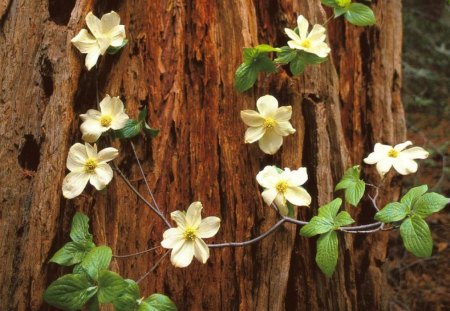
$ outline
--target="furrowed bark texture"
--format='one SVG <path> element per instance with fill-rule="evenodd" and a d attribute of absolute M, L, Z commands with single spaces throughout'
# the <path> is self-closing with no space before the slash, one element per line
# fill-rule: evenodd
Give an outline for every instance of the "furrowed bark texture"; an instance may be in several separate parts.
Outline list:
<path fill-rule="evenodd" d="M 302 165 L 308 167 L 309 179 L 306 187 L 313 196 L 312 208 L 300 208 L 298 218 L 306 220 L 316 213 L 317 207 L 332 199 L 334 186 L 346 168 L 361 161 L 372 149 L 375 142 L 395 144 L 405 139 L 404 117 L 400 99 L 401 0 L 372 1 L 377 20 L 377 26 L 365 28 L 352 26 L 340 19 L 332 21 L 327 25 L 332 54 L 329 61 L 307 69 L 299 78 L 292 78 L 284 71 L 261 79 L 257 86 L 245 94 L 237 93 L 233 87 L 234 72 L 242 60 L 242 48 L 262 43 L 278 46 L 287 45 L 283 27 L 294 28 L 297 14 L 303 14 L 312 23 L 323 23 L 330 14 L 321 5 L 319 0 L 157 0 L 102 1 L 82 0 L 8 0 L 0 2 L 0 61 L 1 67 L 0 120 L 0 253 L 2 257 L 0 268 L 0 310 L 49 310 L 42 298 L 43 290 L 61 274 L 69 271 L 48 263 L 53 253 L 67 241 L 71 218 L 77 210 L 88 214 L 97 243 L 111 246 L 115 254 L 126 254 L 150 248 L 160 243 L 165 225 L 144 206 L 117 175 L 106 191 L 97 192 L 89 188 L 79 198 L 69 201 L 62 198 L 61 188 L 68 148 L 81 140 L 79 114 L 96 107 L 96 89 L 101 99 L 104 95 L 121 96 L 130 115 L 136 118 L 139 108 L 149 107 L 149 124 L 162 130 L 156 139 L 136 139 L 138 153 L 158 202 L 166 215 L 177 209 L 186 209 L 192 201 L 200 200 L 204 206 L 204 215 L 218 215 L 222 220 L 221 230 L 211 242 L 247 240 L 268 229 L 276 220 L 275 212 L 263 204 L 255 176 L 267 164 L 296 168 Z M 297 227 L 287 224 L 277 232 L 261 242 L 245 248 L 212 249 L 208 264 L 194 263 L 187 269 L 175 269 L 167 259 L 141 283 L 143 295 L 159 292 L 169 295 L 182 310 L 385 310 L 385 283 L 382 266 L 386 256 L 387 234 L 341 236 L 338 268 L 331 279 L 325 278 L 314 262 L 316 240 L 299 237 Z M 282 149 L 275 157 L 263 155 L 256 144 L 244 145 L 243 138 L 245 127 L 238 115 L 242 109 L 254 109 L 257 98 L 267 93 L 276 96 L 281 104 L 293 106 L 292 122 L 297 133 L 285 139 Z M 91 9 L 98 16 L 115 9 L 126 27 L 129 44 L 119 54 L 102 58 L 97 68 L 87 72 L 84 68 L 84 58 L 69 41 L 85 25 L 84 18 Z M 125 277 L 136 279 L 143 275 L 162 254 L 161 250 L 133 258 L 114 260 L 113 267 Z M 134 185 L 147 195 L 128 143 L 115 143 L 122 153 L 116 162 L 128 175 Z M 370 222 L 374 213 L 367 201 L 361 209 L 347 208 L 361 224 Z M 391 194 L 380 198 L 379 206 L 398 196 L 399 180 L 388 177 L 383 185 Z M 372 168 L 366 168 L 365 177 L 379 183 Z"/>

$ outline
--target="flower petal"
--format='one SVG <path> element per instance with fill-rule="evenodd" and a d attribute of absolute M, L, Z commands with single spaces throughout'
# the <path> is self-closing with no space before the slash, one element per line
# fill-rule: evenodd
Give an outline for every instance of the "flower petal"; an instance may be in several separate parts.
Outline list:
<path fill-rule="evenodd" d="M 393 147 L 389 145 L 385 145 L 380 143 L 376 143 L 374 147 L 374 152 L 378 153 L 382 153 L 386 155 L 388 154 L 388 153 Z"/>
<path fill-rule="evenodd" d="M 90 119 L 88 119 L 82 123 L 80 127 L 80 129 L 82 133 L 82 139 L 86 142 L 93 143 L 97 141 L 103 132 L 107 130 L 108 128 L 103 128 L 98 120 Z"/>
<path fill-rule="evenodd" d="M 278 209 L 281 214 L 285 216 L 288 214 L 288 210 L 286 202 L 286 199 L 284 195 L 282 194 L 278 194 L 275 198 L 274 202 Z"/>
<path fill-rule="evenodd" d="M 292 171 L 285 177 L 287 182 L 289 186 L 300 186 L 304 184 L 308 179 L 307 169 L 305 167 L 301 167 L 297 170 L 294 170 Z"/>
<path fill-rule="evenodd" d="M 185 240 L 184 239 L 183 232 L 180 228 L 176 227 L 178 228 L 171 228 L 167 230 L 163 233 L 163 240 L 161 243 L 162 247 L 169 249 L 182 247 L 181 246 L 181 244 L 183 244 Z"/>
<path fill-rule="evenodd" d="M 104 163 L 103 164 L 99 164 L 95 169 L 94 173 L 90 175 L 90 182 L 97 190 L 101 190 L 103 189 L 109 184 L 113 177 L 113 172 L 111 168 L 108 164 Z"/>
<path fill-rule="evenodd" d="M 278 103 L 277 99 L 273 96 L 269 95 L 264 95 L 266 96 L 263 96 L 258 99 L 256 104 L 259 112 L 263 117 L 273 116 L 276 112 L 278 107 Z"/>
<path fill-rule="evenodd" d="M 253 110 L 244 110 L 240 112 L 240 114 L 241 118 L 245 124 L 249 126 L 254 127 L 262 126 L 264 122 L 264 117 L 259 113 Z"/>
<path fill-rule="evenodd" d="M 116 26 L 119 26 L 120 22 L 120 17 L 116 12 L 112 11 L 111 12 L 103 15 L 100 20 L 102 33 L 106 34 L 113 30 Z"/>
<path fill-rule="evenodd" d="M 245 141 L 245 143 L 252 143 L 257 141 L 261 139 L 265 133 L 266 131 L 266 129 L 262 126 L 258 126 L 260 127 L 250 127 L 246 130 L 244 139 Z"/>
<path fill-rule="evenodd" d="M 288 201 L 292 204 L 298 206 L 309 206 L 311 203 L 311 197 L 307 191 L 302 187 L 289 187 L 284 194 L 287 200 Z"/>
<path fill-rule="evenodd" d="M 259 141 L 259 146 L 262 151 L 267 154 L 274 154 L 278 151 L 281 146 L 283 142 L 282 136 L 278 135 L 274 130 L 266 130 L 265 134 L 263 136 Z"/>
<path fill-rule="evenodd" d="M 105 163 L 111 161 L 117 157 L 118 155 L 118 151 L 117 149 L 112 147 L 108 147 L 101 150 L 98 154 L 98 161 L 101 162 Z"/>
<path fill-rule="evenodd" d="M 214 236 L 218 231 L 220 227 L 220 222 L 221 222 L 220 218 L 212 216 L 211 217 L 207 217 L 201 221 L 201 224 L 199 225 L 197 235 L 201 238 L 210 238 Z"/>
<path fill-rule="evenodd" d="M 110 96 L 108 95 L 106 95 L 99 104 L 102 115 L 112 115 L 113 109 L 112 104 L 112 100 Z"/>
<path fill-rule="evenodd" d="M 364 158 L 363 162 L 364 161 L 367 164 L 371 165 L 376 163 L 387 157 L 387 153 L 375 152 L 373 152 L 369 154 L 368 157 Z"/>
<path fill-rule="evenodd" d="M 278 135 L 283 136 L 287 136 L 296 132 L 296 130 L 294 129 L 289 121 L 280 121 L 282 122 L 277 122 L 274 128 L 275 131 Z"/>
<path fill-rule="evenodd" d="M 309 23 L 303 15 L 299 15 L 297 19 L 297 22 L 299 31 L 299 35 L 301 39 L 302 40 L 307 38 L 308 29 L 309 27 Z"/>
<path fill-rule="evenodd" d="M 393 164 L 393 158 L 387 157 L 382 159 L 376 164 L 376 168 L 378 172 L 381 176 L 384 176 L 391 168 Z"/>
<path fill-rule="evenodd" d="M 191 203 L 187 210 L 186 215 L 186 222 L 187 226 L 190 226 L 194 228 L 198 228 L 202 220 L 201 218 L 202 204 L 202 203 L 198 201 L 196 202 Z"/>
<path fill-rule="evenodd" d="M 280 175 L 277 170 L 275 166 L 266 166 L 264 169 L 257 174 L 256 179 L 260 186 L 261 186 L 265 188 L 274 188 L 280 177 Z"/>
<path fill-rule="evenodd" d="M 425 159 L 429 156 L 429 152 L 424 149 L 420 147 L 413 147 L 400 152 L 400 156 L 401 158 L 416 159 Z"/>
<path fill-rule="evenodd" d="M 186 214 L 183 212 L 177 210 L 177 211 L 172 212 L 170 215 L 171 215 L 171 219 L 176 222 L 177 226 L 181 228 L 180 229 L 184 230 L 184 227 L 185 229 L 187 225 L 186 222 Z"/>
<path fill-rule="evenodd" d="M 64 180 L 63 181 L 62 188 L 63 196 L 68 199 L 71 199 L 81 194 L 84 189 L 86 186 L 90 176 L 83 171 L 81 172 L 72 172 L 65 176 Z"/>
<path fill-rule="evenodd" d="M 110 45 L 114 47 L 118 47 L 122 45 L 126 37 L 125 30 L 125 26 L 123 25 L 119 25 L 115 27 L 108 33 L 108 35 L 110 39 L 111 40 Z"/>
<path fill-rule="evenodd" d="M 85 145 L 86 153 L 88 158 L 97 158 L 97 148 L 96 144 L 90 145 L 92 144 L 87 143 L 83 144 Z"/>
<path fill-rule="evenodd" d="M 395 170 L 402 175 L 406 175 L 417 172 L 418 166 L 418 164 L 413 160 L 405 158 L 398 158 L 392 162 Z"/>
<path fill-rule="evenodd" d="M 93 35 L 97 38 L 98 38 L 101 36 L 102 32 L 101 27 L 101 23 L 99 19 L 91 12 L 89 12 L 86 17 L 86 23 L 89 29 Z"/>
<path fill-rule="evenodd" d="M 406 141 L 406 142 L 399 144 L 395 145 L 394 148 L 397 151 L 401 151 L 405 149 L 407 147 L 413 144 L 412 143 L 411 141 Z"/>
<path fill-rule="evenodd" d="M 277 190 L 274 188 L 268 188 L 263 191 L 261 195 L 262 195 L 264 202 L 268 205 L 272 204 L 278 194 Z"/>
<path fill-rule="evenodd" d="M 87 114 L 80 114 L 80 119 L 81 117 L 82 121 L 91 120 L 96 120 L 98 121 L 101 117 L 101 112 L 94 109 L 90 109 L 85 113 Z"/>
<path fill-rule="evenodd" d="M 277 122 L 288 121 L 291 119 L 292 113 L 292 106 L 282 106 L 277 109 L 273 117 Z"/>
<path fill-rule="evenodd" d="M 194 242 L 192 241 L 185 241 L 180 247 L 176 248 L 173 249 L 171 255 L 171 260 L 172 264 L 176 267 L 181 267 L 179 268 L 187 267 L 192 261 L 194 254 Z"/>
<path fill-rule="evenodd" d="M 311 42 L 322 42 L 324 41 L 326 37 L 325 32 L 326 32 L 326 28 L 319 24 L 315 24 L 312 29 L 310 33 L 308 34 L 307 39 Z"/>
<path fill-rule="evenodd" d="M 124 105 L 120 98 L 118 96 L 116 97 L 111 97 L 111 113 L 114 117 L 115 116 L 120 113 L 123 113 L 124 111 Z"/>
<path fill-rule="evenodd" d="M 194 255 L 196 258 L 198 260 L 204 264 L 205 264 L 208 259 L 210 255 L 210 252 L 208 247 L 205 242 L 201 239 L 198 238 L 194 240 Z"/>
<path fill-rule="evenodd" d="M 292 49 L 305 50 L 305 49 L 299 42 L 295 41 L 288 41 L 287 43 L 290 48 Z"/>
<path fill-rule="evenodd" d="M 75 171 L 84 170 L 84 164 L 88 157 L 87 156 L 86 149 L 84 145 L 79 143 L 75 143 L 70 149 L 68 155 L 66 166 L 70 171 Z"/>
<path fill-rule="evenodd" d="M 110 125 L 112 129 L 117 130 L 124 128 L 127 123 L 129 119 L 129 117 L 126 113 L 122 112 L 120 112 L 114 117 Z"/>
<path fill-rule="evenodd" d="M 303 48 L 306 52 L 314 54 L 322 58 L 326 58 L 331 50 L 328 45 L 324 42 L 322 42 L 320 43 L 312 44 L 310 48 Z"/>
<path fill-rule="evenodd" d="M 288 37 L 293 40 L 300 43 L 301 39 L 294 30 L 287 28 L 284 29 L 284 30 Z"/>
<path fill-rule="evenodd" d="M 96 65 L 98 58 L 100 55 L 100 49 L 98 49 L 90 52 L 86 55 L 85 64 L 86 68 L 89 70 Z"/>
<path fill-rule="evenodd" d="M 86 54 L 92 52 L 94 52 L 99 49 L 97 42 L 97 41 L 86 29 L 82 29 L 71 41 L 74 45 L 81 53 Z"/>

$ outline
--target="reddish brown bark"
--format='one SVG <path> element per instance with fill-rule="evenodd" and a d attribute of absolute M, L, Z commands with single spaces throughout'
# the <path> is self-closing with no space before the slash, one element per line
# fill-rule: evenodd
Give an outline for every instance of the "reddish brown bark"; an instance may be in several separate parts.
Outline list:
<path fill-rule="evenodd" d="M 110 245 L 116 255 L 135 252 L 160 244 L 164 224 L 140 202 L 118 177 L 114 179 L 107 191 L 98 193 L 89 188 L 82 196 L 70 202 L 62 198 L 61 187 L 68 148 L 80 139 L 78 115 L 95 106 L 97 75 L 99 93 L 123 97 L 130 115 L 135 116 L 141 106 L 149 106 L 149 123 L 162 130 L 155 140 L 141 139 L 137 142 L 149 183 L 166 214 L 176 209 L 185 209 L 194 199 L 203 201 L 205 215 L 217 215 L 222 218 L 222 227 L 214 241 L 242 241 L 265 231 L 276 221 L 276 214 L 262 203 L 254 176 L 267 164 L 292 167 L 307 166 L 310 178 L 306 186 L 315 199 L 311 209 L 301 209 L 299 218 L 307 219 L 315 213 L 317 207 L 333 198 L 333 187 L 348 166 L 360 162 L 376 142 L 397 143 L 403 139 L 405 130 L 400 95 L 401 0 L 377 1 L 373 6 L 379 23 L 372 28 L 357 28 L 339 20 L 329 22 L 328 27 L 333 56 L 329 62 L 307 69 L 303 76 L 293 79 L 284 72 L 264 79 L 250 92 L 239 94 L 233 88 L 234 71 L 242 60 L 242 47 L 265 43 L 280 46 L 285 44 L 284 27 L 294 25 L 297 13 L 305 15 L 312 23 L 325 22 L 326 14 L 319 1 L 206 0 L 114 1 L 72 0 L 68 1 L 9 0 L 0 2 L 1 123 L 0 176 L 0 251 L 3 261 L 0 270 L 0 310 L 27 310 L 50 309 L 42 300 L 43 291 L 53 279 L 68 271 L 47 263 L 52 254 L 67 241 L 71 216 L 78 210 L 88 213 L 97 243 Z M 287 223 L 280 231 L 260 243 L 241 249 L 214 249 L 206 266 L 196 262 L 186 269 L 174 269 L 167 260 L 142 283 L 142 293 L 147 295 L 157 291 L 170 295 L 181 310 L 376 310 L 385 309 L 383 265 L 388 235 L 381 233 L 369 236 L 346 236 L 341 239 L 341 251 L 337 271 L 331 279 L 326 279 L 314 263 L 315 241 L 299 237 L 297 228 Z M 256 145 L 243 145 L 244 126 L 239 117 L 240 110 L 254 107 L 257 97 L 268 93 L 275 95 L 282 104 L 293 106 L 293 124 L 298 133 L 286 139 L 281 151 L 274 157 L 263 155 Z M 92 9 L 98 16 L 115 9 L 126 26 L 129 44 L 119 55 L 102 58 L 97 72 L 83 69 L 84 58 L 69 42 L 84 25 L 84 17 Z M 125 277 L 137 279 L 147 271 L 161 254 L 151 253 L 135 258 L 114 260 L 114 267 Z M 127 144 L 121 144 L 119 164 L 144 194 L 145 189 Z M 361 223 L 370 221 L 373 211 L 367 206 L 351 211 Z M 392 190 L 381 202 L 397 196 L 398 181 L 388 179 L 385 185 Z"/>

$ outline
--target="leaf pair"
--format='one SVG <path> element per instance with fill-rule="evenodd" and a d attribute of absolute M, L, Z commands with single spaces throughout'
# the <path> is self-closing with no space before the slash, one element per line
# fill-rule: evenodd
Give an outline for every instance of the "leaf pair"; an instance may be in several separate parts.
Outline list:
<path fill-rule="evenodd" d="M 352 3 L 348 0 L 321 0 L 322 4 L 333 8 L 335 18 L 336 18 L 342 15 L 346 18 L 347 21 L 354 25 L 359 26 L 368 26 L 372 25 L 376 23 L 376 19 L 374 14 L 370 7 L 359 3 Z"/>
<path fill-rule="evenodd" d="M 244 62 L 240 65 L 236 71 L 235 76 L 235 87 L 239 92 L 243 92 L 249 89 L 253 86 L 257 79 L 260 72 L 271 73 L 276 72 L 277 68 L 275 64 L 272 60 L 268 55 L 271 52 L 277 52 L 281 50 L 270 46 L 270 45 L 262 44 L 264 45 L 259 45 L 253 48 L 244 48 L 243 54 Z"/>
<path fill-rule="evenodd" d="M 276 63 L 279 63 L 284 65 L 289 64 L 290 69 L 291 73 L 295 76 L 301 74 L 305 69 L 307 65 L 319 64 L 327 60 L 327 58 L 322 58 L 314 54 L 303 51 L 302 50 L 292 49 L 288 46 L 284 46 L 279 49 L 282 51 L 277 52 L 277 57 L 275 60 Z"/>
<path fill-rule="evenodd" d="M 352 167 L 347 170 L 339 183 L 335 186 L 335 191 L 340 190 L 345 190 L 345 201 L 354 206 L 357 206 L 361 199 L 364 194 L 366 185 L 364 181 L 360 177 L 360 168 L 358 165 Z"/>
<path fill-rule="evenodd" d="M 338 198 L 319 208 L 319 214 L 311 219 L 309 223 L 300 230 L 301 236 L 310 237 L 320 234 L 319 239 L 317 241 L 317 251 L 315 259 L 321 271 L 329 277 L 333 274 L 338 260 L 338 237 L 336 231 L 341 227 L 354 223 L 354 221 L 348 212 L 344 211 L 339 212 L 340 207 L 342 204 L 342 200 Z"/>
<path fill-rule="evenodd" d="M 149 126 L 146 121 L 148 111 L 146 106 L 140 112 L 137 120 L 133 119 L 129 119 L 123 128 L 119 130 L 113 131 L 113 137 L 116 138 L 123 139 L 132 138 L 139 135 L 143 130 L 144 134 L 150 135 L 150 137 L 154 138 L 159 134 L 159 129 L 155 129 Z"/>
<path fill-rule="evenodd" d="M 406 249 L 418 257 L 426 257 L 431 256 L 432 252 L 433 243 L 430 230 L 424 219 L 432 214 L 441 211 L 450 201 L 448 198 L 436 193 L 426 193 L 429 188 L 425 185 L 410 189 L 401 199 L 400 202 L 395 202 L 387 204 L 382 210 L 376 213 L 375 219 L 384 223 L 390 223 L 402 221 L 400 228 L 400 233 Z"/>

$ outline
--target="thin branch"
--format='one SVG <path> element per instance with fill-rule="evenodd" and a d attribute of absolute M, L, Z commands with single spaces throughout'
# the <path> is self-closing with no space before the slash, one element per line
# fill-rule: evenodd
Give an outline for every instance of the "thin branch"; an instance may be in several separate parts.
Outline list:
<path fill-rule="evenodd" d="M 125 255 L 112 255 L 112 257 L 117 258 L 126 258 L 136 256 L 147 253 L 151 251 L 155 250 L 161 247 L 162 246 L 157 246 L 143 251 L 129 254 Z"/>
<path fill-rule="evenodd" d="M 138 284 L 143 280 L 151 273 L 152 273 L 165 257 L 169 254 L 170 250 L 169 250 L 165 252 L 161 258 L 156 261 L 156 262 L 149 271 L 145 273 L 142 277 L 137 280 L 136 283 L 138 283 Z"/>
<path fill-rule="evenodd" d="M 156 213 L 161 220 L 165 223 L 168 228 L 172 227 L 170 223 L 168 221 L 151 203 L 147 201 L 145 197 L 142 196 L 136 188 L 132 185 L 128 179 L 113 161 L 114 170 L 115 169 L 116 170 L 131 190 L 155 213 Z"/>
<path fill-rule="evenodd" d="M 136 160 L 141 174 L 146 186 L 147 190 L 149 193 L 151 197 L 155 208 L 162 214 L 162 213 L 157 203 L 153 194 L 147 181 L 147 179 L 139 160 L 133 142 L 130 141 L 131 146 Z"/>
<path fill-rule="evenodd" d="M 233 247 L 241 247 L 246 246 L 259 241 L 268 236 L 279 228 L 282 224 L 286 222 L 287 220 L 283 218 L 283 219 L 280 220 L 267 231 L 259 236 L 250 240 L 241 242 L 231 242 L 216 244 L 208 244 L 206 245 L 210 248 Z"/>

